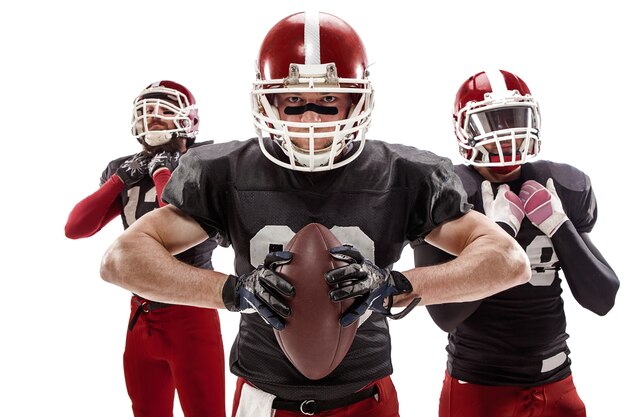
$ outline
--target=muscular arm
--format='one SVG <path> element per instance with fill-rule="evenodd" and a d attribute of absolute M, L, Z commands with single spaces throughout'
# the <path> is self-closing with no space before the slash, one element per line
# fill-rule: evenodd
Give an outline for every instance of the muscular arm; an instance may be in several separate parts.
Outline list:
<path fill-rule="evenodd" d="M 428 243 L 458 257 L 448 262 L 432 266 L 417 267 L 402 273 L 411 281 L 414 292 L 397 300 L 397 305 L 405 304 L 416 296 L 422 297 L 421 304 L 426 305 L 479 300 L 514 286 L 526 283 L 531 276 L 528 258 L 517 242 L 492 221 L 478 212 L 471 211 L 457 219 L 443 224 L 431 232 L 425 239 Z"/>
<path fill-rule="evenodd" d="M 443 330 L 447 332 L 452 331 L 478 308 L 481 302 L 479 299 L 478 301 L 438 304 L 430 305 L 426 306 L 428 312 L 435 323 Z M 428 244 L 422 244 L 414 247 L 414 258 L 416 267 L 437 265 L 455 259 L 452 255 Z"/>
<path fill-rule="evenodd" d="M 171 205 L 158 209 L 143 216 L 117 238 L 105 253 L 101 266 L 101 277 L 106 281 L 124 288 L 151 300 L 169 303 L 191 305 L 214 308 L 224 308 L 221 295 L 221 291 L 227 275 L 215 271 L 193 267 L 177 260 L 172 255 L 183 251 L 205 240 L 207 235 L 203 228 L 190 217 Z"/>
<path fill-rule="evenodd" d="M 119 195 L 125 186 L 121 179 L 117 175 L 113 175 L 110 179 L 103 184 L 98 190 L 78 203 L 71 211 L 65 226 L 65 233 L 66 237 L 73 239 L 85 238 L 93 235 L 103 228 L 109 222 L 120 214 L 122 209 Z"/>
<path fill-rule="evenodd" d="M 555 233 L 551 239 L 566 279 L 574 297 L 581 306 L 599 315 L 605 315 L 612 309 L 619 286 L 619 280 L 615 273 L 591 241 L 587 233 L 579 234 L 571 222 L 567 220 Z"/>

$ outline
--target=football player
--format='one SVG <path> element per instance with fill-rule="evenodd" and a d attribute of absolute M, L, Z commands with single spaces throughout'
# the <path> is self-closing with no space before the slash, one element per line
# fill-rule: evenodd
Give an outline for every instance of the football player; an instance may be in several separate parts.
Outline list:
<path fill-rule="evenodd" d="M 225 370 L 219 317 L 216 310 L 154 301 L 135 294 L 131 298 L 131 310 L 124 355 L 124 368 L 127 390 L 132 402 L 133 414 L 138 417 L 172 416 L 175 391 L 177 391 L 183 412 L 189 417 L 225 416 Z M 92 236 L 114 218 L 120 215 L 125 229 L 142 216 L 164 205 L 161 196 L 166 183 L 177 166 L 179 157 L 191 148 L 205 149 L 208 142 L 194 144 L 198 131 L 199 119 L 194 96 L 186 87 L 171 81 L 159 81 L 150 85 L 139 94 L 134 102 L 131 130 L 143 149 L 134 155 L 121 157 L 110 162 L 102 174 L 98 190 L 78 203 L 70 214 L 65 227 L 65 236 L 75 239 Z M 213 250 L 217 244 L 214 239 L 206 239 L 176 256 L 180 261 L 201 268 L 212 268 L 211 259 Z"/>
<path fill-rule="evenodd" d="M 477 73 L 464 82 L 458 91 L 454 105 L 453 119 L 460 153 L 466 164 L 454 166 L 475 209 L 484 213 L 515 238 L 526 253 L 531 265 L 532 277 L 529 282 L 475 302 L 427 306 L 428 310 L 436 323 L 448 333 L 448 361 L 440 401 L 439 416 L 492 417 L 527 415 L 547 417 L 585 416 L 585 407 L 578 395 L 572 379 L 561 285 L 561 270 L 574 297 L 580 305 L 599 315 L 606 315 L 613 306 L 619 283 L 617 276 L 588 237 L 597 219 L 597 207 L 589 177 L 570 165 L 535 159 L 540 151 L 540 113 L 538 104 L 524 81 L 513 73 L 496 70 Z M 449 259 L 448 255 L 426 244 L 415 246 L 416 266 L 440 263 Z"/>
<path fill-rule="evenodd" d="M 116 240 L 104 255 L 101 270 L 103 279 L 149 298 L 242 312 L 239 331 L 231 351 L 230 370 L 239 377 L 233 405 L 233 416 L 277 417 L 323 413 L 327 416 L 398 417 L 398 400 L 390 376 L 392 369 L 387 317 L 392 316 L 391 305 L 414 307 L 421 296 L 423 303 L 475 300 L 527 281 L 531 277 L 526 257 L 514 240 L 483 215 L 471 211 L 464 192 L 449 160 L 414 148 L 365 139 L 374 103 L 365 48 L 356 31 L 342 19 L 326 13 L 297 13 L 280 20 L 265 36 L 259 51 L 257 76 L 252 93 L 252 111 L 258 138 L 224 143 L 185 156 L 162 195 L 169 205 L 143 217 Z M 334 371 L 320 380 L 308 380 L 286 359 L 273 332 L 284 328 L 291 304 L 307 294 L 294 294 L 294 287 L 274 270 L 291 260 L 292 254 L 283 250 L 293 235 L 312 222 L 323 224 L 345 245 L 330 249 L 331 255 L 350 264 L 326 273 L 331 301 L 354 300 L 352 306 L 338 319 L 344 327 L 358 321 L 360 325 L 348 354 Z M 209 237 L 218 237 L 223 245 L 232 245 L 235 251 L 235 275 L 193 268 L 169 256 Z M 389 269 L 400 257 L 405 241 L 425 239 L 459 257 L 447 266 L 416 269 L 402 273 Z M 511 269 L 510 276 L 491 273 Z M 340 288 L 331 291 L 330 283 Z"/>

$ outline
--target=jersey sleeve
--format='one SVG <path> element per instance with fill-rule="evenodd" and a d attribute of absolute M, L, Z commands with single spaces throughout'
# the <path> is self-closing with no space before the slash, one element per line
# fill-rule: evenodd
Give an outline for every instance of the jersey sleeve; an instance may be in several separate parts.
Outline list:
<path fill-rule="evenodd" d="M 219 233 L 222 245 L 229 245 L 229 238 L 227 234 L 225 211 L 222 206 L 222 200 L 220 196 L 221 186 L 215 176 L 211 174 L 211 166 L 203 163 L 196 153 L 190 151 L 181 157 L 178 164 L 164 190 L 162 196 L 163 201 L 180 209 L 195 220 L 207 233 L 209 237 L 215 238 Z"/>
<path fill-rule="evenodd" d="M 467 195 L 459 178 L 454 171 L 451 161 L 446 158 L 440 158 L 438 162 L 429 173 L 421 176 L 420 186 L 416 195 L 415 204 L 410 221 L 411 227 L 408 235 L 409 241 L 419 242 L 434 229 L 444 223 L 458 218 L 468 212 L 473 206 L 467 202 Z"/>

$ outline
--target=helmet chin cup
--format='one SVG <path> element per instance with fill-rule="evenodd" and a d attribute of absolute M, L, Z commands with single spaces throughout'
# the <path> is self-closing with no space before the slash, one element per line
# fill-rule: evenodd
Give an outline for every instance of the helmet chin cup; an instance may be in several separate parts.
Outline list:
<path fill-rule="evenodd" d="M 170 133 L 151 132 L 144 135 L 144 139 L 145 143 L 151 146 L 158 146 L 163 145 L 167 143 L 172 139 L 173 135 Z"/>
<path fill-rule="evenodd" d="M 492 172 L 499 175 L 505 175 L 510 173 L 518 169 L 518 167 L 522 164 L 517 164 L 519 165 L 496 166 L 488 167 L 487 169 Z"/>

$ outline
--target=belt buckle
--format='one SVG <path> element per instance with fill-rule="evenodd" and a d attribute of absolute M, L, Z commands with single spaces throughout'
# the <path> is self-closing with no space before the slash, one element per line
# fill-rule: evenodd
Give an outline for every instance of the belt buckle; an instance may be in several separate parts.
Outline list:
<path fill-rule="evenodd" d="M 151 309 L 150 308 L 150 303 L 147 301 L 143 301 L 140 305 L 140 307 L 144 313 L 149 313 Z"/>
<path fill-rule="evenodd" d="M 307 400 L 303 401 L 300 405 L 300 412 L 305 415 L 314 415 L 315 413 L 315 400 L 310 399 L 312 400 Z"/>

